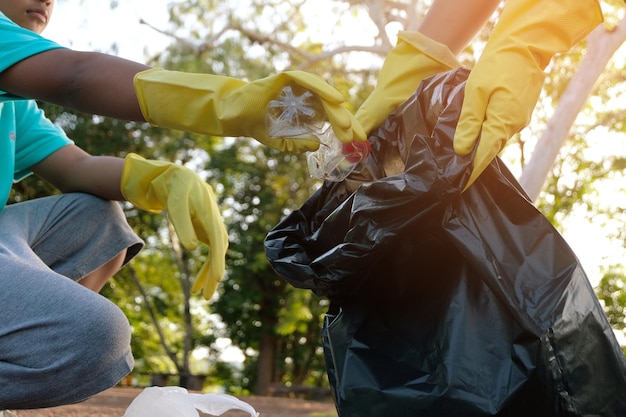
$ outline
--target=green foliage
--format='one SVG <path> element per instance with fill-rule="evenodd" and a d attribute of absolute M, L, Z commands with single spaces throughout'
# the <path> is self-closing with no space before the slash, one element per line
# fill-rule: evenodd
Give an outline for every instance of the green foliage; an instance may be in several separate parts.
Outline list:
<path fill-rule="evenodd" d="M 626 329 L 626 275 L 622 269 L 615 268 L 611 268 L 603 277 L 596 290 L 599 299 L 602 300 L 609 321 L 614 329 L 618 330 L 622 330 Z"/>
<path fill-rule="evenodd" d="M 307 291 L 298 290 L 289 286 L 274 273 L 265 257 L 263 241 L 267 233 L 280 219 L 288 208 L 298 206 L 317 186 L 308 176 L 308 171 L 302 157 L 282 154 L 253 144 L 233 146 L 213 155 L 212 164 L 228 197 L 225 202 L 230 239 L 227 276 L 219 289 L 220 295 L 212 306 L 227 325 L 225 329 L 229 338 L 246 353 L 251 366 L 244 369 L 255 369 L 254 363 L 262 352 L 260 342 L 269 336 L 275 364 L 273 381 L 300 383 L 312 374 L 308 369 L 323 375 L 323 358 L 318 349 L 323 302 Z M 244 372 L 245 381 L 240 384 L 250 390 L 257 381 L 255 373 Z M 300 369 L 303 364 L 312 364 L 311 368 Z M 325 382 L 316 378 L 318 384 Z"/>
<path fill-rule="evenodd" d="M 583 139 L 571 140 L 570 144 L 562 150 L 561 156 L 555 162 L 552 168 L 552 173 L 548 178 L 542 196 L 536 205 L 542 212 L 557 228 L 567 215 L 578 205 L 587 203 L 588 209 L 592 209 L 594 203 L 590 200 L 595 196 L 594 187 L 595 182 L 605 177 L 611 170 L 614 165 L 610 160 L 598 162 L 585 158 L 585 151 L 589 146 Z"/>
<path fill-rule="evenodd" d="M 611 267 L 604 275 L 596 289 L 596 293 L 603 305 L 605 312 L 612 327 L 617 332 L 622 332 L 622 337 L 626 337 L 626 275 L 622 267 Z M 626 346 L 622 346 L 622 349 L 626 356 Z"/>

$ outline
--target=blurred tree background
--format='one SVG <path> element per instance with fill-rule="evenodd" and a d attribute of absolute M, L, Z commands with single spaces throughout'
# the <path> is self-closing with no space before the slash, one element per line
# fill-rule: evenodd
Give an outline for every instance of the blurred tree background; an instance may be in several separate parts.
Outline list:
<path fill-rule="evenodd" d="M 309 292 L 290 287 L 274 273 L 266 259 L 263 244 L 266 233 L 291 210 L 298 208 L 320 184 L 309 177 L 305 158 L 270 150 L 247 138 L 214 138 L 72 112 L 59 107 L 41 104 L 50 118 L 63 127 L 77 144 L 92 154 L 124 156 L 133 151 L 147 158 L 174 161 L 198 171 L 215 190 L 230 234 L 226 276 L 212 301 L 190 293 L 191 284 L 207 253 L 203 248 L 190 252 L 180 246 L 164 214 L 152 215 L 124 205 L 130 224 L 146 242 L 146 249 L 102 291 L 125 311 L 133 328 L 133 349 L 137 363 L 134 373 L 135 383 L 145 383 L 149 375 L 178 375 L 180 385 L 194 387 L 195 375 L 207 389 L 266 395 L 277 385 L 328 387 L 319 333 L 328 302 Z M 236 2 L 221 0 L 182 0 L 170 2 L 168 27 L 147 26 L 172 40 L 169 46 L 144 62 L 174 70 L 217 74 L 254 80 L 288 69 L 301 69 L 318 74 L 347 96 L 350 109 L 354 112 L 371 91 L 384 56 L 392 48 L 397 30 L 416 30 L 431 2 L 412 0 L 243 0 Z M 626 102 L 624 98 L 624 50 L 619 48 L 626 38 L 622 0 L 603 1 L 606 22 L 587 41 L 553 60 L 531 124 L 511 141 L 501 156 L 519 176 L 540 209 L 563 234 L 582 220 L 595 228 L 606 228 L 614 246 L 624 247 L 626 218 L 624 197 L 626 158 Z M 608 260 L 592 279 L 618 337 L 624 335 L 626 301 L 624 265 Z M 11 203 L 56 192 L 36 178 L 30 177 L 14 186 Z M 496 20 L 496 15 L 459 58 L 465 66 L 472 68 Z M 546 161 L 538 161 L 539 151 L 552 147 L 556 149 Z M 579 97 L 579 104 L 564 99 L 570 96 Z"/>

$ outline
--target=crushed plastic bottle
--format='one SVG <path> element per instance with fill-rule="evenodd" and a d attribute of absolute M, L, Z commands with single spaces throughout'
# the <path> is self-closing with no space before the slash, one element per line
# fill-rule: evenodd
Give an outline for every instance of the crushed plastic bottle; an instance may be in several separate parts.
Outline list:
<path fill-rule="evenodd" d="M 199 417 L 198 411 L 214 416 L 220 416 L 231 410 L 239 410 L 247 413 L 251 417 L 258 417 L 259 413 L 249 404 L 233 396 L 225 394 L 201 393 L 189 393 L 186 388 L 173 386 L 160 387 L 153 386 L 144 389 L 129 405 L 123 417 Z"/>
<path fill-rule="evenodd" d="M 307 161 L 310 175 L 314 178 L 336 182 L 343 181 L 369 153 L 369 142 L 362 142 L 342 143 L 336 136 L 325 115 L 321 102 L 316 95 L 305 89 L 289 86 L 285 86 L 277 98 L 269 102 L 266 111 L 266 129 L 271 137 L 296 139 L 301 138 L 310 140 L 312 136 L 318 139 L 320 143 L 319 149 L 314 152 L 307 152 Z"/>

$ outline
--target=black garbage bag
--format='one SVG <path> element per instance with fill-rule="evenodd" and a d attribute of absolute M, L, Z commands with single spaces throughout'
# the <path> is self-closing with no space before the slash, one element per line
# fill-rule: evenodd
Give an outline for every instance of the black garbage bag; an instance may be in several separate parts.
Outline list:
<path fill-rule="evenodd" d="M 563 238 L 535 208 L 501 161 L 496 159 L 466 192 L 460 193 L 469 178 L 472 156 L 460 157 L 452 150 L 452 140 L 463 99 L 463 88 L 468 72 L 462 68 L 424 80 L 417 92 L 399 108 L 369 137 L 373 152 L 349 179 L 340 183 L 327 182 L 297 210 L 290 214 L 268 234 L 265 243 L 268 260 L 279 275 L 296 287 L 309 289 L 332 301 L 321 333 L 329 378 L 340 417 L 493 416 L 626 416 L 626 360 L 581 265 Z"/>

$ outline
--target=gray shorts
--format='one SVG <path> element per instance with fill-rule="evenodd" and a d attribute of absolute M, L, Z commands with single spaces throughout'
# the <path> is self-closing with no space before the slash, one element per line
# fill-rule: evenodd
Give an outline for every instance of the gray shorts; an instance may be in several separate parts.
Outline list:
<path fill-rule="evenodd" d="M 120 309 L 102 296 L 82 286 L 76 282 L 127 248 L 126 262 L 136 255 L 144 244 L 127 223 L 119 204 L 85 194 L 74 193 L 38 199 L 7 206 L 0 214 L 0 410 L 51 407 L 80 401 L 113 386 L 132 369 L 133 361 L 130 349 L 130 325 Z"/>

